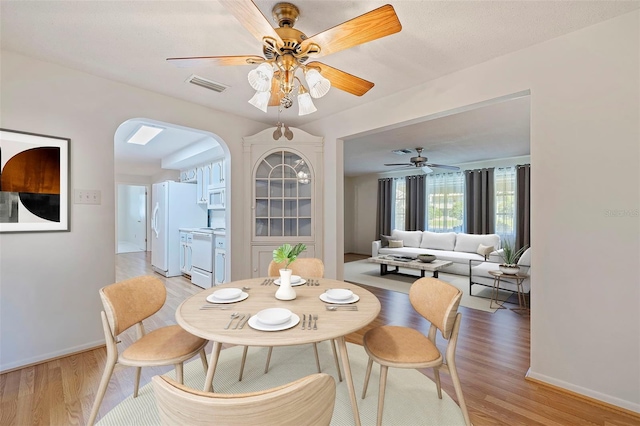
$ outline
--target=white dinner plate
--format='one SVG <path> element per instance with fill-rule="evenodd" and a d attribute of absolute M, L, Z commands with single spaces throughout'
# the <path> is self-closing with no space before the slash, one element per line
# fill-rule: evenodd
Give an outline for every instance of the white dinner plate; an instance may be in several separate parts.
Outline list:
<path fill-rule="evenodd" d="M 240 296 L 236 298 L 232 299 L 221 299 L 217 298 L 212 294 L 211 294 L 205 298 L 209 302 L 218 304 L 233 303 L 238 302 L 244 300 L 249 296 L 247 292 L 242 292 Z"/>
<path fill-rule="evenodd" d="M 329 298 L 326 294 L 327 293 L 323 293 L 318 297 L 324 302 L 334 304 L 348 304 L 357 302 L 360 299 L 358 295 L 354 294 L 351 298 L 344 300 L 337 300 Z"/>
<path fill-rule="evenodd" d="M 291 287 L 303 285 L 307 282 L 306 281 L 305 279 L 300 279 L 299 281 L 291 284 L 293 286 Z M 275 285 L 280 285 L 280 279 L 278 278 L 279 279 L 275 279 L 274 282 Z"/>
<path fill-rule="evenodd" d="M 249 318 L 248 324 L 251 328 L 262 331 L 279 331 L 288 329 L 293 327 L 297 325 L 300 321 L 300 317 L 294 313 L 292 313 L 290 320 L 282 324 L 273 325 L 269 325 L 261 323 L 255 315 Z"/>

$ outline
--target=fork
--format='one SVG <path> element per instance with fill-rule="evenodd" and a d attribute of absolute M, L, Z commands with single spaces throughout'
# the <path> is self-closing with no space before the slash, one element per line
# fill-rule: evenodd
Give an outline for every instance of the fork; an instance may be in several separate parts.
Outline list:
<path fill-rule="evenodd" d="M 224 328 L 225 329 L 229 329 L 229 326 L 230 328 L 232 322 L 239 316 L 239 313 L 237 312 L 235 312 L 231 314 L 231 318 L 229 322 Z"/>
<path fill-rule="evenodd" d="M 312 317 L 314 317 L 314 321 L 313 330 L 317 330 L 317 325 L 318 315 L 316 314 Z"/>

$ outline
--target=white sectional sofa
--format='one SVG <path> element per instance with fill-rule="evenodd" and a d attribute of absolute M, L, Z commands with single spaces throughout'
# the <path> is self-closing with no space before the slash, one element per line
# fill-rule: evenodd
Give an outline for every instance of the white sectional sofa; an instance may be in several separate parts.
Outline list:
<path fill-rule="evenodd" d="M 451 232 L 445 233 L 438 233 L 427 231 L 407 231 L 393 230 L 389 240 L 394 241 L 402 241 L 402 247 L 384 247 L 381 240 L 373 241 L 372 246 L 372 257 L 383 255 L 397 255 L 415 258 L 420 254 L 433 254 L 440 260 L 452 261 L 454 263 L 441 271 L 469 276 L 470 260 L 481 262 L 488 260 L 499 263 L 501 259 L 499 254 L 500 244 L 500 236 L 496 234 L 487 234 L 481 235 Z M 494 247 L 490 254 L 484 255 L 478 253 L 479 246 Z"/>

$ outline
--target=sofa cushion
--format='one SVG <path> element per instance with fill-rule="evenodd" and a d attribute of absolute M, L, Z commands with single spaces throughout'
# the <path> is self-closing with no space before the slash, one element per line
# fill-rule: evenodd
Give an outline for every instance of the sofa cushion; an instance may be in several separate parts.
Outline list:
<path fill-rule="evenodd" d="M 423 231 L 421 241 L 419 245 L 420 248 L 443 250 L 454 250 L 456 239 L 456 233 L 452 232 L 446 233 L 439 233 L 427 231 Z"/>
<path fill-rule="evenodd" d="M 479 245 L 482 244 L 486 246 L 492 246 L 497 249 L 500 245 L 500 237 L 496 234 L 480 234 L 478 235 L 474 234 L 458 233 L 456 237 L 455 251 L 464 252 L 477 253 Z"/>
<path fill-rule="evenodd" d="M 489 246 L 481 244 L 478 246 L 477 253 L 479 254 L 486 257 L 487 256 L 492 252 L 494 251 L 494 246 Z"/>
<path fill-rule="evenodd" d="M 381 243 L 381 247 L 388 247 L 389 243 L 389 239 L 390 240 L 393 238 L 390 236 L 382 235 L 381 233 L 381 240 L 380 238 Z"/>
<path fill-rule="evenodd" d="M 389 240 L 389 244 L 388 247 L 391 248 L 402 248 L 403 246 L 403 240 Z"/>
<path fill-rule="evenodd" d="M 392 240 L 403 240 L 403 247 L 420 247 L 420 243 L 422 238 L 422 231 L 403 231 L 395 229 L 392 232 Z"/>

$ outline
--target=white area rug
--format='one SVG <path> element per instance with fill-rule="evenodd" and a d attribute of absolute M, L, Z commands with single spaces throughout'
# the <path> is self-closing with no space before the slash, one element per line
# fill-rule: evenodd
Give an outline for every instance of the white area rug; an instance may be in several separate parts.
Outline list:
<path fill-rule="evenodd" d="M 263 373 L 267 348 L 250 348 L 243 381 L 238 383 L 238 377 L 242 348 L 238 346 L 222 350 L 214 381 L 215 392 L 232 393 L 250 392 L 277 386 L 316 372 L 312 345 L 274 348 L 268 375 Z M 383 424 L 403 426 L 412 425 L 464 425 L 464 420 L 459 406 L 443 391 L 443 400 L 438 399 L 435 384 L 427 377 L 415 370 L 389 368 L 385 398 Z M 97 424 L 101 426 L 114 425 L 158 425 L 159 421 L 151 383 L 141 388 L 137 398 L 129 397 L 104 416 Z M 361 400 L 362 387 L 368 358 L 362 346 L 347 343 L 362 425 L 376 425 L 379 367 L 374 364 L 366 398 Z M 353 425 L 354 421 L 346 384 L 338 381 L 329 342 L 321 342 L 318 347 L 322 371 L 333 376 L 337 383 L 335 407 L 331 425 Z M 185 365 L 184 376 L 186 385 L 201 390 L 204 384 L 205 373 L 198 358 Z M 175 377 L 172 370 L 167 376 Z M 210 424 L 215 424 L 214 418 Z"/>
<path fill-rule="evenodd" d="M 366 260 L 361 260 L 357 261 L 344 263 L 344 280 L 349 282 L 371 286 L 404 293 L 408 294 L 411 284 L 420 278 L 420 271 L 408 268 L 400 268 L 401 273 L 407 275 L 388 274 L 380 277 L 380 265 Z M 461 306 L 488 312 L 495 312 L 497 309 L 490 308 L 491 288 L 478 285 L 474 286 L 474 296 L 469 296 L 469 277 L 458 275 L 439 272 L 438 278 L 455 286 L 463 292 Z M 506 300 L 513 294 L 510 292 L 500 292 L 499 300 Z M 424 276 L 432 276 L 432 273 L 427 271 Z M 480 295 L 484 297 L 475 296 Z"/>

